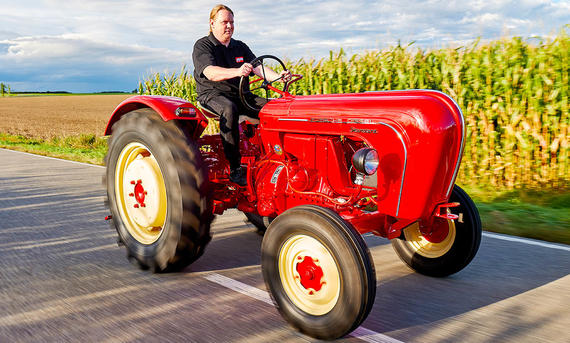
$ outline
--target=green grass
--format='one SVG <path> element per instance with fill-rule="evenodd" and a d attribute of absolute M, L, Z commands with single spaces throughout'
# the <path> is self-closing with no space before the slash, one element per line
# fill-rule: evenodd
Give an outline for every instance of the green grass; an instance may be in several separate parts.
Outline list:
<path fill-rule="evenodd" d="M 476 203 L 482 220 L 483 228 L 488 231 L 548 241 L 566 244 L 570 244 L 570 190 L 566 189 L 530 190 L 518 190 L 503 192 L 489 189 L 485 190 L 468 187 L 464 187 Z"/>
<path fill-rule="evenodd" d="M 462 186 L 476 203 L 480 213 L 484 230 L 566 244 L 570 244 L 570 189 L 562 189 L 498 191 L 492 188 L 486 189 L 477 188 L 470 186 Z M 106 139 L 92 135 L 83 135 L 47 140 L 32 139 L 21 136 L 8 135 L 0 133 L 0 147 L 43 155 L 99 165 L 103 165 L 103 159 L 107 149 Z"/>
<path fill-rule="evenodd" d="M 62 138 L 54 138 L 47 140 L 28 138 L 23 136 L 0 133 L 0 147 L 42 155 L 94 164 L 99 165 L 103 165 L 103 160 L 107 150 L 106 138 L 83 134 L 75 136 L 70 136 Z"/>

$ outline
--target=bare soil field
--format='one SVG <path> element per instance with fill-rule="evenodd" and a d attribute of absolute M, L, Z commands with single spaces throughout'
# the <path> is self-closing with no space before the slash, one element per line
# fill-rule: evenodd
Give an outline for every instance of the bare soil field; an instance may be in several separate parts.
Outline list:
<path fill-rule="evenodd" d="M 119 103 L 132 95 L 130 94 L 122 95 L 93 95 L 59 96 L 9 97 L 0 97 L 0 132 L 17 135 L 21 135 L 31 138 L 45 138 L 68 136 L 83 134 L 94 134 L 98 136 L 102 136 L 108 120 L 112 112 Z"/>

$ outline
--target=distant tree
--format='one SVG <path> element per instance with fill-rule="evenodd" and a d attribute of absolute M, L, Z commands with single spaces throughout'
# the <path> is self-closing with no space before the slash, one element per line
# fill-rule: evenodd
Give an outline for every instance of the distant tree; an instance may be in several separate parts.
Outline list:
<path fill-rule="evenodd" d="M 11 94 L 11 87 L 9 85 L 2 83 L 0 83 L 0 96 L 10 96 Z"/>

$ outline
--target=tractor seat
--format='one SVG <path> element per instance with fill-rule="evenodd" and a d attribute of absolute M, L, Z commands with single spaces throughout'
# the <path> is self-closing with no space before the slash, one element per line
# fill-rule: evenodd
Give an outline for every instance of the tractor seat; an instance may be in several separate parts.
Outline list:
<path fill-rule="evenodd" d="M 211 109 L 203 105 L 199 102 L 197 102 L 197 106 L 200 111 L 208 118 L 212 119 L 217 120 L 219 121 L 220 117 L 220 115 Z M 254 118 L 247 115 L 240 115 L 238 121 L 240 123 L 247 120 L 251 124 L 255 125 L 259 124 L 259 120 L 258 118 Z"/>

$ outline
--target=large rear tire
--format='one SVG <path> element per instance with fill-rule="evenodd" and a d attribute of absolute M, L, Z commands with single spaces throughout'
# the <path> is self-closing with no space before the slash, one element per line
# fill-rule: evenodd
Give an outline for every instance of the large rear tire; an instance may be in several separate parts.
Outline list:
<path fill-rule="evenodd" d="M 164 122 L 152 109 L 139 109 L 126 114 L 113 125 L 108 152 L 105 158 L 107 168 L 105 180 L 107 191 L 107 200 L 120 241 L 126 246 L 129 259 L 136 261 L 143 270 L 149 268 L 156 272 L 178 270 L 188 265 L 200 257 L 211 238 L 210 231 L 210 224 L 213 218 L 207 173 L 198 150 L 194 144 L 174 122 Z"/>
<path fill-rule="evenodd" d="M 444 237 L 439 237 L 435 240 L 424 236 L 420 230 L 419 225 L 416 223 L 403 230 L 403 234 L 400 238 L 394 239 L 391 242 L 394 249 L 402 261 L 415 271 L 429 276 L 442 277 L 453 274 L 461 270 L 469 264 L 476 254 L 480 244 L 482 232 L 480 217 L 477 208 L 472 200 L 463 189 L 455 184 L 449 202 L 459 202 L 461 206 L 450 208 L 452 213 L 459 215 L 458 220 L 447 220 L 447 227 L 442 228 L 447 231 Z"/>
<path fill-rule="evenodd" d="M 368 250 L 360 234 L 332 210 L 312 205 L 294 207 L 278 216 L 267 229 L 262 245 L 262 266 L 265 282 L 280 313 L 290 324 L 305 334 L 321 339 L 334 339 L 344 336 L 359 326 L 369 313 L 374 302 L 376 289 L 376 280 L 374 266 Z"/>

